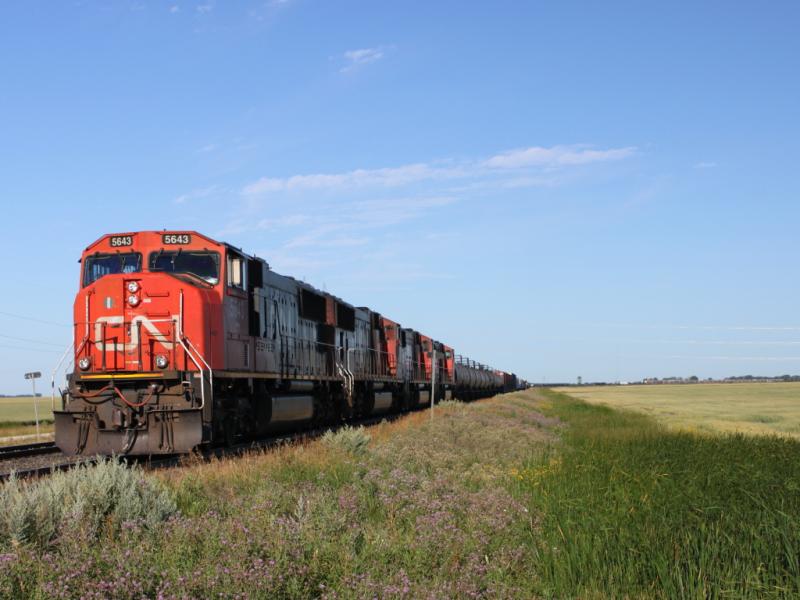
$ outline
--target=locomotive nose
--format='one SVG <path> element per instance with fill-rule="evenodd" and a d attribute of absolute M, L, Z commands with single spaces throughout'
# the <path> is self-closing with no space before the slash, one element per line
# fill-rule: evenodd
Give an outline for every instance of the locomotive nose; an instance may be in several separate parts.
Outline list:
<path fill-rule="evenodd" d="M 158 454 L 187 453 L 203 441 L 203 403 L 187 358 L 182 354 L 180 317 L 184 298 L 184 286 L 173 277 L 158 273 L 107 274 L 94 282 L 76 302 L 76 314 L 84 318 L 79 321 L 76 317 L 76 330 L 84 336 L 84 343 L 77 346 L 76 368 L 72 376 L 64 410 L 55 411 L 57 446 L 68 454 Z M 197 296 L 190 296 L 190 304 L 202 316 L 202 310 L 194 305 Z"/>
<path fill-rule="evenodd" d="M 180 309 L 179 294 L 164 281 L 164 275 L 145 273 L 107 275 L 95 282 L 92 289 L 85 294 L 84 321 L 75 324 L 84 330 L 85 338 L 78 352 L 77 363 L 81 372 L 116 372 L 164 370 L 176 364 L 175 355 L 178 339 L 177 320 Z"/>

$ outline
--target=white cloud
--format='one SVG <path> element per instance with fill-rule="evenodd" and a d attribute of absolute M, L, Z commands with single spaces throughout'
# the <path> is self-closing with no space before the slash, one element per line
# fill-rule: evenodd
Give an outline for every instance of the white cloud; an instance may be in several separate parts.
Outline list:
<path fill-rule="evenodd" d="M 425 235 L 432 233 L 449 235 L 448 223 L 452 205 L 477 193 L 484 198 L 495 198 L 498 192 L 512 188 L 557 186 L 582 175 L 585 165 L 625 159 L 635 154 L 635 148 L 594 148 L 583 145 L 526 148 L 472 159 L 447 159 L 382 167 L 289 175 L 285 177 L 266 176 L 246 184 L 240 190 L 241 203 L 215 236 L 222 239 L 243 233 L 262 246 L 257 250 L 279 270 L 316 277 L 345 265 L 349 282 L 382 281 L 389 264 L 397 267 L 391 278 L 391 285 L 403 285 L 412 279 L 450 277 L 446 265 L 440 271 L 424 267 L 424 260 L 408 250 L 432 243 Z"/>
<path fill-rule="evenodd" d="M 196 11 L 201 14 L 205 14 L 211 12 L 214 7 L 213 1 L 208 1 L 208 2 L 196 5 Z"/>
<path fill-rule="evenodd" d="M 266 218 L 261 220 L 257 223 L 256 228 L 262 230 L 279 229 L 279 228 L 296 226 L 305 224 L 311 221 L 312 219 L 309 215 L 301 214 L 292 214 L 277 218 Z"/>
<path fill-rule="evenodd" d="M 717 166 L 717 162 L 707 161 L 703 161 L 696 163 L 694 166 L 695 169 L 708 169 L 713 168 Z"/>
<path fill-rule="evenodd" d="M 432 196 L 430 197 L 410 197 L 387 200 L 372 200 L 355 202 L 351 204 L 346 212 L 342 215 L 346 222 L 355 227 L 386 227 L 418 218 L 434 209 L 454 204 L 457 200 L 453 197 L 443 196 Z"/>
<path fill-rule="evenodd" d="M 422 277 L 419 266 L 413 263 L 415 257 L 407 255 L 409 247 L 415 247 L 409 238 L 418 232 L 414 226 L 398 238 L 394 226 L 408 222 L 421 223 L 430 216 L 442 223 L 436 212 L 456 202 L 455 198 L 441 196 L 337 201 L 322 201 L 314 196 L 303 199 L 304 213 L 291 212 L 280 214 L 288 206 L 283 203 L 271 203 L 259 209 L 275 213 L 259 220 L 240 216 L 214 235 L 220 239 L 249 232 L 257 239 L 270 243 L 271 247 L 261 248 L 257 254 L 269 257 L 269 262 L 279 269 L 311 275 L 323 269 L 341 265 L 358 265 L 358 269 L 371 271 L 373 280 L 385 271 L 387 264 L 402 260 L 408 265 L 397 280 Z"/>
<path fill-rule="evenodd" d="M 549 186 L 555 184 L 554 179 L 538 176 L 543 170 L 573 168 L 592 163 L 607 162 L 624 159 L 634 155 L 637 149 L 631 147 L 598 150 L 583 146 L 555 146 L 550 148 L 533 147 L 505 152 L 484 160 L 456 163 L 452 160 L 433 163 L 416 163 L 399 166 L 373 169 L 359 169 L 338 173 L 321 173 L 289 176 L 285 178 L 265 177 L 246 185 L 242 191 L 245 196 L 259 196 L 269 194 L 303 191 L 382 187 L 387 188 L 404 186 L 426 181 L 463 180 L 487 181 L 500 175 L 507 178 L 499 185 L 507 187 Z"/>
<path fill-rule="evenodd" d="M 347 64 L 339 70 L 343 73 L 348 72 L 360 67 L 376 62 L 384 57 L 384 50 L 379 47 L 374 48 L 367 48 L 345 51 L 343 57 Z"/>
<path fill-rule="evenodd" d="M 170 7 L 169 12 L 173 14 L 177 13 L 180 11 L 180 7 L 178 5 L 174 5 Z"/>
<path fill-rule="evenodd" d="M 358 169 L 344 173 L 296 175 L 285 178 L 276 178 L 264 177 L 253 183 L 246 186 L 243 191 L 245 195 L 256 195 L 271 192 L 280 192 L 304 190 L 317 190 L 338 188 L 385 187 L 395 187 L 425 180 L 451 178 L 460 176 L 460 170 L 451 168 L 438 168 L 425 164 L 420 163 L 388 168 L 370 169 Z"/>
<path fill-rule="evenodd" d="M 284 245 L 284 249 L 293 249 L 305 247 L 326 248 L 341 248 L 366 245 L 369 241 L 369 237 L 350 236 L 344 235 L 328 236 L 334 228 L 327 228 L 323 227 L 290 240 Z"/>
<path fill-rule="evenodd" d="M 217 185 L 207 187 L 198 189 L 197 189 L 177 197 L 172 201 L 176 204 L 183 204 L 189 201 L 208 197 L 217 192 L 220 191 Z"/>
<path fill-rule="evenodd" d="M 508 151 L 494 156 L 485 161 L 484 165 L 490 168 L 509 169 L 531 167 L 556 167 L 582 165 L 591 163 L 604 162 L 623 159 L 632 156 L 635 152 L 635 148 L 631 147 L 603 150 L 597 150 L 582 146 L 554 146 L 549 148 L 543 147 L 532 147 Z"/>

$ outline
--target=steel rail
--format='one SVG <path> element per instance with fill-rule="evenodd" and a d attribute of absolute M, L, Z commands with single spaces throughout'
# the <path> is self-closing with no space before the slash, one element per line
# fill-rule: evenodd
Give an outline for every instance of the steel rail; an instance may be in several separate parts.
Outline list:
<path fill-rule="evenodd" d="M 21 445 L 6 446 L 0 447 L 0 461 L 5 460 L 30 456 L 55 453 L 61 451 L 56 447 L 54 442 L 41 442 Z"/>

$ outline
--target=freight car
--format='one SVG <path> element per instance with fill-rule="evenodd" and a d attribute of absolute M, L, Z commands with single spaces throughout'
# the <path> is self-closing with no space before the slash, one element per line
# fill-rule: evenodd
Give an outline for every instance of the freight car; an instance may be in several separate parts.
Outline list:
<path fill-rule="evenodd" d="M 146 231 L 105 235 L 86 248 L 81 257 L 80 287 L 74 303 L 74 370 L 68 374 L 60 410 L 55 410 L 56 445 L 66 454 L 183 454 L 202 444 L 228 444 L 270 432 L 338 422 L 367 415 L 410 410 L 446 398 L 470 400 L 516 388 L 516 377 L 454 354 L 454 349 L 366 307 L 358 307 L 291 277 L 275 273 L 264 260 L 193 231 Z"/>

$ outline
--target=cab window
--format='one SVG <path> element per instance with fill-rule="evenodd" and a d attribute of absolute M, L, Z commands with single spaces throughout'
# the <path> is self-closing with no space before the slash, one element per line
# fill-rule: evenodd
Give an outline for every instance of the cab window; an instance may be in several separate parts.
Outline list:
<path fill-rule="evenodd" d="M 229 253 L 227 257 L 227 282 L 228 286 L 244 290 L 246 289 L 245 261 L 243 257 Z"/>
<path fill-rule="evenodd" d="M 188 274 L 199 278 L 212 285 L 216 285 L 219 281 L 219 256 L 216 252 L 200 251 L 188 251 L 180 249 L 176 251 L 167 251 L 161 250 L 150 254 L 148 267 L 151 272 L 165 272 L 177 274 Z"/>
<path fill-rule="evenodd" d="M 140 253 L 132 252 L 126 253 L 104 254 L 97 254 L 86 257 L 84 261 L 83 280 L 83 285 L 86 286 L 106 275 L 112 274 L 140 272 L 141 268 L 142 257 Z"/>

